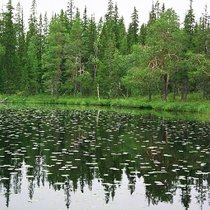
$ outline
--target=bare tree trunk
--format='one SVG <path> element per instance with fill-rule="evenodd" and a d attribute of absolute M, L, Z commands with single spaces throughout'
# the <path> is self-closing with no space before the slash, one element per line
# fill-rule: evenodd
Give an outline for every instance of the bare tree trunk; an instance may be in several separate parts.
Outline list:
<path fill-rule="evenodd" d="M 97 74 L 95 73 L 97 73 L 96 70 L 97 68 L 95 64 L 94 67 L 94 74 L 93 79 L 95 82 Z"/>
<path fill-rule="evenodd" d="M 100 100 L 100 87 L 98 83 L 97 85 L 97 95 L 99 102 Z"/>

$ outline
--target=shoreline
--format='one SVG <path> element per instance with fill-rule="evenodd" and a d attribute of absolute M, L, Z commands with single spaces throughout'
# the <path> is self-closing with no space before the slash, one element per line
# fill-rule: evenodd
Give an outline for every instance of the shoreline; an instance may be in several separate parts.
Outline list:
<path fill-rule="evenodd" d="M 143 98 L 129 98 L 108 99 L 104 99 L 98 100 L 97 98 L 89 97 L 84 98 L 80 97 L 64 96 L 54 97 L 56 96 L 42 95 L 28 96 L 6 95 L 1 95 L 0 98 L 1 104 L 27 104 L 60 105 L 70 105 L 87 106 L 106 107 L 127 108 L 147 110 L 163 111 L 174 112 L 180 112 L 203 113 L 210 113 L 210 101 L 206 100 L 195 100 L 197 99 L 186 101 L 182 101 L 178 100 L 174 101 L 171 100 L 167 101 L 156 100 L 152 101 L 148 101 Z"/>

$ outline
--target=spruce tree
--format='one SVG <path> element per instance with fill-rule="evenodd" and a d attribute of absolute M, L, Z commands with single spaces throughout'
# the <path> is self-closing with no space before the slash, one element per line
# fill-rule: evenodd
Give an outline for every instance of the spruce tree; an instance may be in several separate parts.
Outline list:
<path fill-rule="evenodd" d="M 70 30 L 72 26 L 74 17 L 75 15 L 75 10 L 74 1 L 73 0 L 69 0 L 67 3 L 67 11 L 66 11 L 69 23 L 68 28 L 68 30 Z"/>
<path fill-rule="evenodd" d="M 193 38 L 194 34 L 195 26 L 195 17 L 192 5 L 193 4 L 193 0 L 190 0 L 190 7 L 185 17 L 184 24 L 184 30 L 186 37 L 186 41 L 185 46 L 186 44 L 186 50 L 193 50 L 194 48 Z"/>
<path fill-rule="evenodd" d="M 140 28 L 139 39 L 140 44 L 145 45 L 146 43 L 147 29 L 147 25 L 146 24 L 142 24 Z"/>
<path fill-rule="evenodd" d="M 114 18 L 114 13 L 115 13 L 114 9 L 114 5 L 112 0 L 109 0 L 108 2 L 108 6 L 106 16 L 105 14 L 106 21 L 111 20 Z"/>
<path fill-rule="evenodd" d="M 118 8 L 117 4 L 115 4 L 114 17 L 114 24 L 113 29 L 115 36 L 115 46 L 122 54 L 126 54 L 127 52 L 127 35 L 123 17 L 119 18 Z"/>
<path fill-rule="evenodd" d="M 125 26 L 124 19 L 125 18 L 121 17 L 118 22 L 117 26 L 116 26 L 118 30 L 117 29 L 116 37 L 117 41 L 116 39 L 116 46 L 120 53 L 120 54 L 124 55 L 128 53 L 127 38 L 126 28 Z"/>
<path fill-rule="evenodd" d="M 65 80 L 64 79 L 65 71 L 65 67 L 67 60 L 68 55 L 66 51 L 69 49 L 69 35 L 64 22 L 62 22 L 63 18 L 61 17 L 62 15 L 53 18 L 49 25 L 49 32 L 47 38 L 46 43 L 42 57 L 42 63 L 44 71 L 43 80 L 44 87 L 46 92 L 57 96 L 61 94 L 62 92 L 62 86 Z M 72 88 L 68 85 L 68 89 Z"/>
<path fill-rule="evenodd" d="M 39 67 L 40 63 L 39 58 L 39 46 L 38 41 L 39 43 L 38 32 L 38 22 L 36 13 L 36 0 L 33 0 L 32 2 L 31 13 L 29 19 L 29 28 L 27 32 L 26 39 L 26 44 L 27 50 L 26 54 L 27 58 L 26 69 L 26 80 L 25 89 L 26 93 L 31 94 L 37 94 L 39 91 L 39 85 L 38 81 L 39 73 Z"/>
<path fill-rule="evenodd" d="M 3 82 L 4 78 L 3 71 L 3 61 L 4 55 L 3 57 L 4 53 L 4 47 L 2 41 L 3 43 L 3 13 L 0 13 L 0 92 L 3 92 L 3 85 L 4 87 Z"/>
<path fill-rule="evenodd" d="M 16 9 L 16 15 L 15 19 L 16 33 L 17 43 L 16 50 L 17 68 L 18 70 L 17 81 L 19 81 L 19 88 L 22 92 L 24 89 L 24 85 L 26 77 L 25 73 L 26 57 L 26 51 L 25 34 L 24 25 L 23 14 L 23 10 L 20 4 L 21 3 L 18 3 Z"/>
<path fill-rule="evenodd" d="M 43 29 L 44 31 L 43 24 L 42 16 L 40 13 L 38 26 L 37 43 L 38 45 L 37 46 L 38 50 L 37 48 L 37 56 L 38 64 L 37 69 L 38 67 L 37 71 L 38 70 L 37 75 L 38 91 L 37 89 L 38 93 L 44 92 L 43 91 L 43 83 L 42 79 L 43 75 L 42 60 L 42 58 L 44 47 L 44 33 Z"/>
<path fill-rule="evenodd" d="M 88 52 L 88 37 L 89 39 L 88 34 L 88 23 L 89 21 L 87 15 L 87 8 L 85 7 L 83 15 L 82 24 L 82 34 L 83 50 L 82 59 L 82 63 L 86 64 L 88 60 L 89 55 Z"/>
<path fill-rule="evenodd" d="M 18 73 L 17 69 L 16 48 L 16 34 L 14 22 L 13 18 L 13 8 L 11 0 L 9 0 L 6 7 L 6 13 L 5 11 L 3 15 L 2 26 L 2 45 L 4 49 L 4 54 L 2 57 L 1 67 L 2 73 L 1 71 L 2 83 L 2 91 L 5 93 L 12 93 L 16 92 L 18 88 L 16 78 L 17 80 L 17 73 Z"/>
<path fill-rule="evenodd" d="M 94 15 L 92 16 L 89 22 L 87 32 L 87 41 L 88 56 L 89 54 L 88 59 L 87 68 L 89 69 L 91 77 L 93 82 L 95 82 L 97 70 L 98 58 L 98 45 L 97 41 L 98 35 L 97 28 Z"/>
<path fill-rule="evenodd" d="M 138 43 L 139 39 L 138 35 L 139 33 L 139 23 L 138 12 L 135 6 L 134 9 L 134 10 L 131 16 L 132 21 L 129 25 L 127 38 L 128 44 L 128 51 L 131 52 L 131 49 L 133 45 Z"/>

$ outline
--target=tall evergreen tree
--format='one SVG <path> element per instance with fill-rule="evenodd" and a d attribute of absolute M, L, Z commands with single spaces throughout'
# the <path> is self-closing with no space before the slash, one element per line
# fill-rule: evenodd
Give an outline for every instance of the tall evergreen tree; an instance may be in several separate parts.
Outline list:
<path fill-rule="evenodd" d="M 43 76 L 42 59 L 43 52 L 44 48 L 44 43 L 45 39 L 44 34 L 43 21 L 42 16 L 40 13 L 38 27 L 37 42 L 38 46 L 36 47 L 38 48 L 37 51 L 38 68 L 37 71 L 38 69 L 37 75 L 38 89 L 38 93 L 43 92 L 44 89 L 43 84 L 42 78 Z"/>
<path fill-rule="evenodd" d="M 114 18 L 114 13 L 115 13 L 114 9 L 114 5 L 113 0 L 109 0 L 108 2 L 108 6 L 106 16 L 105 14 L 106 20 L 106 21 L 110 20 Z"/>
<path fill-rule="evenodd" d="M 3 40 L 3 36 L 2 38 L 3 34 L 3 13 L 0 13 L 0 90 L 2 93 L 3 85 L 3 64 L 2 66 L 3 60 L 4 48 L 2 44 Z"/>
<path fill-rule="evenodd" d="M 128 44 L 128 48 L 129 52 L 130 52 L 133 45 L 138 43 L 139 39 L 138 37 L 139 31 L 139 23 L 138 12 L 135 6 L 134 9 L 134 10 L 131 16 L 132 21 L 129 25 L 127 38 Z"/>
<path fill-rule="evenodd" d="M 98 44 L 97 40 L 98 36 L 97 28 L 95 20 L 95 17 L 92 16 L 89 22 L 88 27 L 87 38 L 88 44 L 87 42 L 88 56 L 89 54 L 88 59 L 87 68 L 89 69 L 91 77 L 93 82 L 95 82 L 97 70 L 98 58 Z"/>
<path fill-rule="evenodd" d="M 42 34 L 43 42 L 42 46 L 43 50 L 42 50 L 43 52 L 46 44 L 47 44 L 46 41 L 47 43 L 47 38 L 49 30 L 49 25 L 48 20 L 47 13 L 45 13 L 43 23 L 43 30 L 42 28 L 43 36 Z"/>
<path fill-rule="evenodd" d="M 116 34 L 116 47 L 119 51 L 120 53 L 124 55 L 128 53 L 127 38 L 126 28 L 125 26 L 124 19 L 122 16 L 118 21 L 118 22 L 116 26 L 117 29 Z"/>
<path fill-rule="evenodd" d="M 25 91 L 30 94 L 37 94 L 39 91 L 38 74 L 39 76 L 39 67 L 40 63 L 39 58 L 39 46 L 38 41 L 39 43 L 38 34 L 38 24 L 36 6 L 36 0 L 33 0 L 32 3 L 31 9 L 31 13 L 29 19 L 29 28 L 26 37 L 26 43 L 27 51 L 26 55 L 27 57 L 26 70 L 25 87 Z"/>
<path fill-rule="evenodd" d="M 31 37 L 34 36 L 36 36 L 38 31 L 38 26 L 37 13 L 37 9 L 36 11 L 37 7 L 36 0 L 33 0 L 32 2 L 31 9 L 31 13 L 29 19 L 28 28 L 29 28 L 27 32 L 27 37 L 26 37 L 27 39 L 26 40 L 28 45 L 28 41 L 29 42 Z"/>
<path fill-rule="evenodd" d="M 69 35 L 64 23 L 63 24 L 62 19 L 59 15 L 59 17 L 54 17 L 49 26 L 49 35 L 48 33 L 46 44 L 42 58 L 43 65 L 44 71 L 43 79 L 45 90 L 45 92 L 49 93 L 53 95 L 57 95 L 61 94 L 62 90 L 62 86 L 64 82 L 65 68 L 65 63 L 67 59 L 68 54 L 66 52 L 67 49 L 69 49 Z M 72 86 L 68 86 L 69 90 Z"/>
<path fill-rule="evenodd" d="M 19 82 L 20 87 L 19 88 L 21 91 L 24 90 L 24 79 L 26 75 L 25 74 L 26 56 L 26 51 L 25 34 L 24 25 L 23 14 L 23 10 L 20 4 L 21 3 L 18 3 L 16 9 L 16 15 L 15 19 L 16 33 L 17 43 L 16 52 L 17 66 L 18 72 L 17 79 Z"/>
<path fill-rule="evenodd" d="M 140 28 L 139 39 L 140 44 L 145 45 L 146 43 L 147 29 L 147 25 L 146 24 L 142 24 Z"/>
<path fill-rule="evenodd" d="M 88 59 L 88 37 L 89 39 L 88 34 L 88 21 L 87 12 L 87 8 L 85 7 L 83 15 L 82 24 L 82 34 L 83 50 L 82 61 L 85 65 L 87 63 Z"/>
<path fill-rule="evenodd" d="M 11 0 L 9 0 L 6 7 L 6 12 L 4 12 L 3 17 L 2 24 L 3 22 L 2 31 L 2 45 L 4 49 L 4 55 L 2 56 L 1 67 L 1 83 L 2 81 L 1 87 L 1 91 L 3 91 L 6 93 L 13 93 L 18 89 L 16 85 L 17 85 L 17 83 L 16 79 L 18 78 L 17 73 L 17 69 L 16 48 L 16 33 L 13 18 L 13 8 Z"/>
<path fill-rule="evenodd" d="M 73 22 L 72 28 L 70 32 L 70 37 L 69 54 L 70 52 L 71 56 L 69 56 L 67 65 L 69 65 L 67 72 L 67 74 L 68 74 L 66 83 L 73 86 L 73 91 L 74 95 L 81 94 L 81 87 L 82 85 L 80 81 L 79 80 L 80 76 L 82 76 L 84 72 L 84 66 L 83 61 L 82 59 L 84 54 L 83 35 L 83 29 L 82 20 L 81 20 L 79 11 L 77 8 L 77 10 L 74 21 Z"/>
<path fill-rule="evenodd" d="M 149 14 L 149 19 L 148 24 L 149 24 L 153 22 L 157 19 L 156 15 L 154 1 L 152 4 L 152 8 L 150 13 Z"/>
<path fill-rule="evenodd" d="M 109 95 L 110 96 L 112 91 L 111 88 L 110 84 L 112 80 L 112 76 L 114 69 L 115 71 L 113 64 L 114 54 L 116 50 L 117 43 L 116 34 L 116 24 L 118 24 L 118 20 L 116 20 L 116 10 L 114 9 L 114 5 L 112 0 L 109 0 L 108 5 L 107 12 L 105 16 L 105 21 L 103 24 L 102 29 L 99 35 L 98 59 L 100 60 L 97 77 L 98 87 L 101 91 L 100 92 L 105 95 Z"/>
<path fill-rule="evenodd" d="M 186 35 L 186 49 L 191 50 L 193 50 L 194 47 L 193 38 L 195 26 L 195 17 L 192 5 L 193 4 L 193 0 L 190 0 L 190 7 L 185 17 L 184 24 L 184 31 Z"/>
<path fill-rule="evenodd" d="M 209 54 L 210 52 L 210 24 L 210 18 L 208 13 L 207 6 L 205 6 L 205 9 L 203 14 L 201 18 L 199 23 L 196 23 L 194 32 L 193 41 L 193 42 L 195 46 L 195 52 L 198 53 L 204 53 Z"/>
<path fill-rule="evenodd" d="M 114 24 L 113 29 L 115 36 L 115 45 L 118 50 L 123 54 L 126 54 L 127 52 L 127 35 L 123 17 L 119 18 L 119 15 L 118 8 L 117 4 L 115 4 L 114 17 Z"/>
<path fill-rule="evenodd" d="M 73 21 L 75 14 L 75 10 L 74 1 L 73 0 L 69 0 L 67 3 L 67 16 L 69 21 L 69 25 L 68 29 L 70 30 L 73 23 Z"/>

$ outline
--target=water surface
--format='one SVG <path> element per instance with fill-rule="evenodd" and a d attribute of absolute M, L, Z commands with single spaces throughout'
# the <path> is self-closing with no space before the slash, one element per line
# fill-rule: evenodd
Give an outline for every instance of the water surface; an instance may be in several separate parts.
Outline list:
<path fill-rule="evenodd" d="M 176 118 L 171 119 L 155 116 L 149 113 L 145 114 L 134 114 L 126 112 L 91 110 L 45 109 L 24 108 L 20 109 L 6 108 L 0 110 L 0 210 L 61 210 L 65 209 L 80 210 L 91 210 L 95 209 L 106 210 L 139 210 L 144 209 L 149 210 L 178 209 L 205 210 L 210 209 L 210 123 Z"/>

